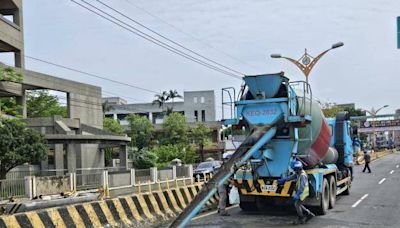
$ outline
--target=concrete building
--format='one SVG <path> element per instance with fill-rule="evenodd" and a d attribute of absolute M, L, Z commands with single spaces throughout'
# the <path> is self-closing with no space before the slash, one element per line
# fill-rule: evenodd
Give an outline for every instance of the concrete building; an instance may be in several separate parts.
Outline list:
<path fill-rule="evenodd" d="M 146 103 L 140 103 L 128 104 L 124 99 L 117 97 L 107 97 L 103 98 L 103 102 L 107 102 L 110 106 L 110 110 L 106 112 L 105 116 L 109 118 L 113 118 L 120 121 L 120 123 L 125 129 L 129 129 L 129 123 L 125 118 L 130 114 L 135 114 L 147 117 L 154 125 L 156 131 L 161 130 L 164 117 L 167 109 L 173 107 L 173 111 L 181 113 L 185 116 L 190 127 L 195 127 L 197 123 L 202 122 L 212 130 L 211 139 L 214 143 L 206 148 L 209 151 L 220 151 L 222 147 L 218 144 L 220 141 L 220 134 L 222 126 L 222 121 L 216 121 L 215 95 L 213 90 L 206 90 L 204 91 L 185 91 L 181 100 L 182 101 L 168 102 L 162 108 L 157 104 L 153 104 L 152 102 Z"/>
<path fill-rule="evenodd" d="M 22 15 L 22 0 L 0 0 L 0 51 L 13 53 L 15 58 L 14 66 L 7 66 L 0 63 L 0 68 L 14 68 L 16 72 L 23 74 L 23 83 L 7 82 L 4 81 L 0 82 L 0 97 L 15 97 L 18 104 L 22 106 L 22 116 L 28 124 L 28 126 L 41 132 L 49 142 L 50 149 L 48 159 L 41 163 L 42 169 L 49 169 L 66 170 L 72 172 L 79 168 L 83 169 L 104 167 L 104 152 L 102 148 L 109 146 L 116 146 L 120 147 L 121 163 L 126 164 L 127 155 L 126 144 L 131 139 L 125 136 L 115 136 L 103 131 L 103 120 L 101 87 L 99 87 L 27 70 L 24 67 L 24 58 L 23 54 L 24 50 Z M 26 91 L 31 90 L 41 90 L 43 89 L 65 92 L 66 96 L 68 117 L 64 119 L 57 117 L 38 118 L 26 119 L 27 115 Z"/>
<path fill-rule="evenodd" d="M 106 113 L 106 117 L 109 117 L 120 120 L 121 125 L 126 126 L 129 124 L 125 119 L 128 115 L 134 113 L 140 115 L 146 116 L 152 123 L 157 125 L 162 123 L 167 108 L 173 108 L 173 112 L 178 112 L 184 114 L 189 123 L 203 122 L 207 123 L 216 121 L 215 96 L 213 89 L 208 91 L 185 91 L 183 95 L 183 101 L 171 102 L 167 103 L 162 107 L 156 104 L 151 103 L 140 103 L 128 104 L 124 99 L 117 97 L 109 97 L 103 98 L 103 102 L 106 102 L 111 105 L 111 110 Z"/>
<path fill-rule="evenodd" d="M 4 53 L 5 52 L 14 53 L 14 66 L 22 68 L 24 67 L 23 49 L 24 51 L 23 30 L 23 23 L 22 4 L 22 0 L 1 0 L 0 3 L 0 52 Z"/>

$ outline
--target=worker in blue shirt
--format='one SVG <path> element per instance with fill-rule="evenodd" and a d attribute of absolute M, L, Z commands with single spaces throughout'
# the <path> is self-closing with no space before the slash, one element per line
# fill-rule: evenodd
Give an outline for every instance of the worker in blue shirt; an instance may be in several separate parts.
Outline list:
<path fill-rule="evenodd" d="M 306 208 L 303 204 L 304 200 L 308 197 L 309 193 L 308 177 L 306 173 L 303 169 L 303 164 L 299 161 L 296 160 L 291 163 L 291 169 L 295 171 L 295 173 L 287 178 L 282 178 L 278 180 L 278 185 L 282 185 L 286 182 L 292 180 L 296 180 L 295 192 L 294 199 L 294 204 L 298 217 L 294 224 L 305 224 L 309 220 L 315 216 L 315 215 Z"/>

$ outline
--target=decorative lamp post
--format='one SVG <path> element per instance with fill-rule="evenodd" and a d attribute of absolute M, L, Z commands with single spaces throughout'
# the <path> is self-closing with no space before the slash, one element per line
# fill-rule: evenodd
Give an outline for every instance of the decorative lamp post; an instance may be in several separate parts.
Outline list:
<path fill-rule="evenodd" d="M 376 117 L 379 111 L 380 111 L 385 108 L 389 107 L 389 105 L 385 105 L 375 110 L 372 106 L 372 109 L 370 110 L 362 110 L 364 111 L 370 114 L 370 115 L 373 119 L 372 125 L 373 129 L 373 137 L 372 142 L 373 140 L 373 147 L 375 151 L 376 147 L 376 131 L 375 127 Z"/>
<path fill-rule="evenodd" d="M 344 45 L 344 43 L 343 42 L 339 42 L 334 44 L 328 49 L 319 54 L 318 56 L 314 57 L 308 54 L 307 49 L 305 49 L 305 52 L 301 58 L 297 60 L 287 57 L 285 57 L 279 54 L 271 54 L 271 58 L 282 58 L 287 60 L 293 63 L 302 71 L 306 78 L 306 82 L 308 85 L 308 78 L 311 71 L 315 65 L 320 59 L 323 56 L 328 52 L 333 49 L 339 48 L 340 47 Z"/>

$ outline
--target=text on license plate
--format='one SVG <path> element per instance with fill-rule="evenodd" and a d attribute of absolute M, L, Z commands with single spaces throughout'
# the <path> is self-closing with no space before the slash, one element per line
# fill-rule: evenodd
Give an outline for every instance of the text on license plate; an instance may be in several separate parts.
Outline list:
<path fill-rule="evenodd" d="M 277 188 L 277 186 L 275 185 L 265 185 L 261 186 L 262 191 L 275 192 L 276 192 Z"/>

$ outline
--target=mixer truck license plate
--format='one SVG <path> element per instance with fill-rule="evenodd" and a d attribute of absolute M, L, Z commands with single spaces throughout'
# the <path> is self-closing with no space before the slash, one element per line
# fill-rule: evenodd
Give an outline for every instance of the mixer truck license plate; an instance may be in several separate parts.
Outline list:
<path fill-rule="evenodd" d="M 261 187 L 262 191 L 272 192 L 276 192 L 277 188 L 277 186 L 275 185 L 264 185 Z"/>

